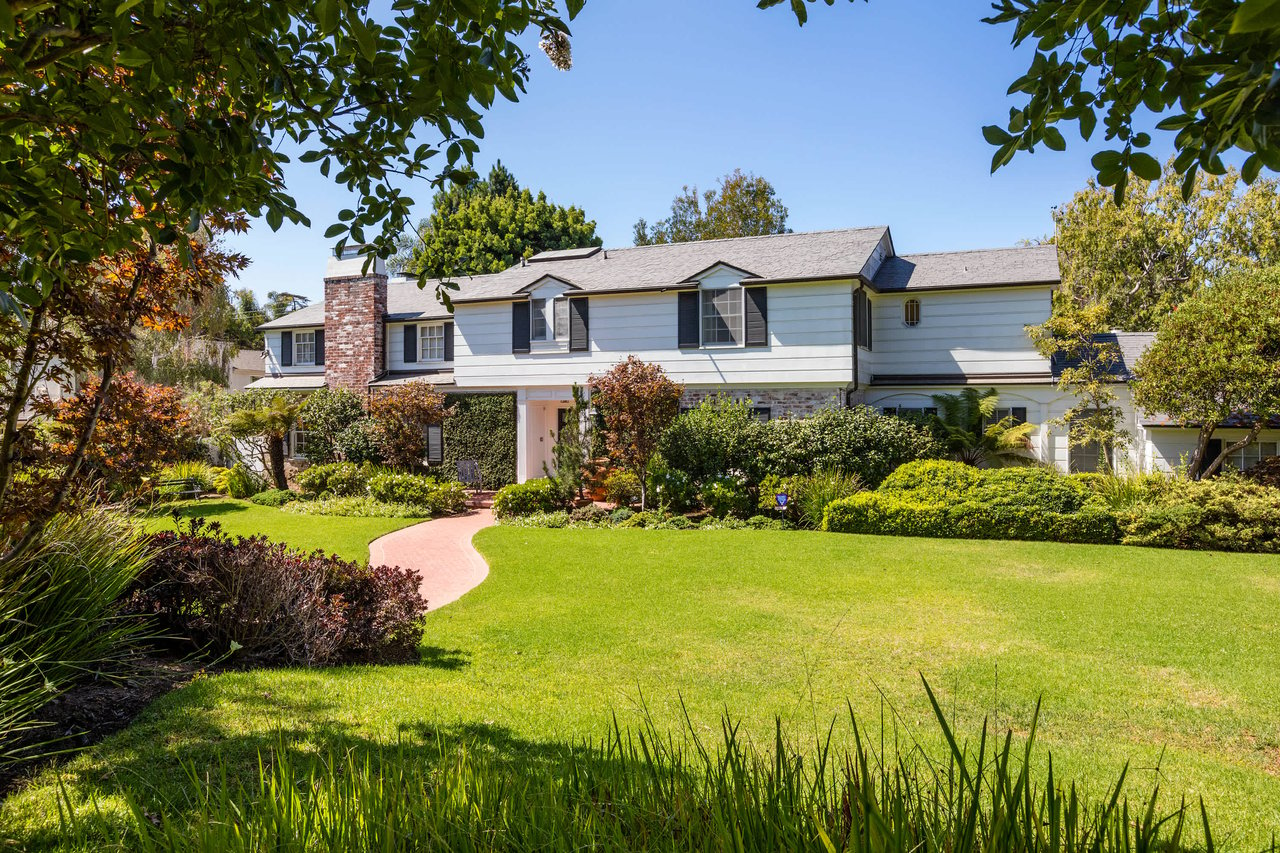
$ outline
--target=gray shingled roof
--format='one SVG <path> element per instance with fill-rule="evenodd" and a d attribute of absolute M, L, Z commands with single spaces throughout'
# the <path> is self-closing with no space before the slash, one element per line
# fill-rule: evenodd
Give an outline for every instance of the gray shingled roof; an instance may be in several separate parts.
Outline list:
<path fill-rule="evenodd" d="M 1134 379 L 1134 369 L 1138 360 L 1155 338 L 1155 332 L 1131 332 L 1114 331 L 1095 335 L 1093 339 L 1101 344 L 1114 346 L 1120 359 L 1112 365 L 1109 374 L 1119 381 L 1128 381 Z M 1059 354 L 1051 358 L 1051 371 L 1056 380 L 1064 368 L 1078 364 L 1078 360 L 1068 359 Z"/>
<path fill-rule="evenodd" d="M 425 287 L 419 289 L 417 279 L 394 278 L 388 281 L 388 304 L 387 319 L 394 321 L 424 319 L 446 319 L 451 315 L 436 297 L 437 279 L 428 279 Z M 324 325 L 324 304 L 322 300 L 261 325 L 257 329 L 268 330 Z M 460 286 L 457 295 L 468 292 L 481 280 L 492 276 L 462 277 L 453 280 Z"/>
<path fill-rule="evenodd" d="M 979 286 L 1058 283 L 1060 279 L 1056 246 L 1048 245 L 1023 247 L 905 255 L 886 259 L 873 279 L 872 286 L 879 292 L 898 292 L 916 290 L 945 289 Z"/>

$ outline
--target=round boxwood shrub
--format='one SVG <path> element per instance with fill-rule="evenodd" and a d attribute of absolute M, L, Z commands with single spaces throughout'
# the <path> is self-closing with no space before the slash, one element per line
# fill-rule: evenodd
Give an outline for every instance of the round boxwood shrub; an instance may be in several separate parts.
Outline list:
<path fill-rule="evenodd" d="M 639 478 L 634 474 L 628 471 L 619 470 L 610 474 L 603 483 L 606 500 L 618 507 L 629 507 L 639 500 L 641 491 Z"/>
<path fill-rule="evenodd" d="M 280 507 L 299 498 L 298 493 L 291 490 L 271 489 L 253 495 L 248 500 L 255 504 L 272 507 Z"/>
<path fill-rule="evenodd" d="M 560 510 L 560 506 L 554 485 L 547 478 L 538 478 L 519 484 L 511 484 L 503 487 L 494 495 L 493 512 L 498 519 L 530 515 L 534 513 L 548 513 Z"/>

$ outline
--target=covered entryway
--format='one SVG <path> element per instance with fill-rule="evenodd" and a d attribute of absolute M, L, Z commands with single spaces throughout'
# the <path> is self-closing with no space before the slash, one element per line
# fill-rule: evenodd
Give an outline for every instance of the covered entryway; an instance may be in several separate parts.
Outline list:
<path fill-rule="evenodd" d="M 517 452 L 517 466 L 520 482 L 543 477 L 546 469 L 554 468 L 553 449 L 560 430 L 564 427 L 568 413 L 572 406 L 572 394 L 570 388 L 560 389 L 532 389 L 517 392 L 518 445 Z"/>

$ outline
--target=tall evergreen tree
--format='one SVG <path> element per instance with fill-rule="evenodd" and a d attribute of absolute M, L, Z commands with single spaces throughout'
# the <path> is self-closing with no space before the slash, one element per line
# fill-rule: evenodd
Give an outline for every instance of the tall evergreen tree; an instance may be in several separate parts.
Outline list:
<path fill-rule="evenodd" d="M 645 245 L 785 233 L 790 231 L 787 225 L 788 210 L 780 201 L 772 184 L 764 178 L 736 169 L 718 180 L 718 187 L 699 193 L 697 187 L 685 186 L 672 202 L 671 215 L 650 225 L 642 218 L 634 226 L 635 245 Z"/>

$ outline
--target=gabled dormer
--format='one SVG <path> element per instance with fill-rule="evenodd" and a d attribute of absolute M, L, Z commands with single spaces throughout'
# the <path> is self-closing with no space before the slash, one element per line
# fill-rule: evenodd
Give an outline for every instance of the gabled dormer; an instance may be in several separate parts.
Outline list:
<path fill-rule="evenodd" d="M 678 341 L 680 349 L 751 347 L 765 347 L 769 345 L 767 301 L 768 292 L 766 285 L 754 284 L 760 277 L 751 271 L 720 261 L 685 279 L 682 283 L 693 287 L 678 294 Z"/>

